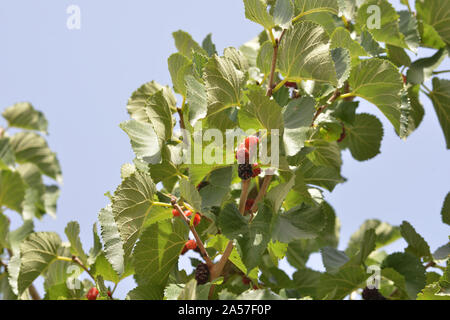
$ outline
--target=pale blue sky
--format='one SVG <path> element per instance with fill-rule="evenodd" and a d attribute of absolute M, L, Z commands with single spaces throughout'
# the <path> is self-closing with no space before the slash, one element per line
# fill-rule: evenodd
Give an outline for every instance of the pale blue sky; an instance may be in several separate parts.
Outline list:
<path fill-rule="evenodd" d="M 154 80 L 162 84 L 171 84 L 166 59 L 176 50 L 170 33 L 179 29 L 187 30 L 199 43 L 211 31 L 219 52 L 229 46 L 239 46 L 258 34 L 260 27 L 244 18 L 243 0 L 150 1 L 62 0 L 55 1 L 5 0 L 0 2 L 0 109 L 21 101 L 30 101 L 38 109 L 43 111 L 49 120 L 49 141 L 51 148 L 57 152 L 62 166 L 64 180 L 56 221 L 48 216 L 36 224 L 36 231 L 56 231 L 63 235 L 67 221 L 78 220 L 81 226 L 81 237 L 86 251 L 92 244 L 92 224 L 96 221 L 98 211 L 107 204 L 106 191 L 113 191 L 120 182 L 120 168 L 123 163 L 132 161 L 133 156 L 127 135 L 119 127 L 119 123 L 127 119 L 126 102 L 133 91 L 147 81 Z M 443 200 L 450 188 L 450 154 L 445 148 L 445 142 L 433 108 L 427 98 L 423 97 L 426 115 L 419 129 L 405 142 L 400 140 L 384 117 L 374 106 L 364 103 L 357 111 L 377 114 L 384 124 L 385 133 L 380 156 L 363 163 L 353 160 L 348 152 L 343 153 L 343 175 L 349 179 L 345 184 L 338 185 L 332 194 L 326 194 L 327 200 L 333 205 L 342 223 L 340 248 L 344 249 L 350 236 L 364 220 L 374 217 L 393 224 L 399 224 L 405 219 L 411 222 L 416 229 L 428 242 L 433 250 L 448 241 L 449 228 L 441 223 L 440 212 Z M 73 3 L 81 8 L 81 30 L 66 29 L 67 7 Z M 123 298 L 134 285 L 131 277 L 119 285 L 117 296 Z M 310 266 L 322 269 L 320 255 L 312 255 Z M 404 242 L 400 241 L 389 247 L 389 251 L 404 249 Z M 450 64 L 447 59 L 440 69 L 450 69 Z M 398 7 L 400 1 L 390 1 Z"/>

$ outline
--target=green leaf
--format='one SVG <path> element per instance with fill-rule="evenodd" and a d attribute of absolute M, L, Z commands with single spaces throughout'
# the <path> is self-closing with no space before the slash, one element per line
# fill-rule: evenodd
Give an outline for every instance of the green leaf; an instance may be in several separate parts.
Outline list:
<path fill-rule="evenodd" d="M 305 296 L 317 297 L 317 293 L 319 286 L 320 276 L 320 272 L 308 268 L 304 268 L 297 271 L 293 274 L 293 280 L 295 284 L 295 289 L 298 290 L 301 295 Z"/>
<path fill-rule="evenodd" d="M 434 284 L 427 285 L 417 296 L 417 300 L 450 300 L 450 295 L 447 293 L 441 293 L 441 288 L 438 283 L 432 283 Z"/>
<path fill-rule="evenodd" d="M 260 205 L 258 213 L 255 218 L 251 223 L 248 223 L 246 218 L 241 215 L 234 203 L 227 203 L 219 214 L 219 226 L 226 237 L 230 239 L 237 239 L 238 245 L 239 243 L 238 250 L 242 258 L 243 263 L 247 267 L 247 271 L 257 267 L 260 262 L 270 240 L 270 234 L 271 222 L 273 214 L 273 210 L 266 204 Z"/>
<path fill-rule="evenodd" d="M 386 45 L 388 57 L 391 62 L 392 62 L 398 67 L 404 66 L 409 67 L 411 64 L 411 59 L 403 48 L 398 47 L 390 45 Z"/>
<path fill-rule="evenodd" d="M 282 113 L 282 109 L 275 101 L 266 96 L 265 92 L 261 88 L 256 90 L 250 90 L 247 94 L 248 100 L 249 98 L 249 103 L 243 107 L 243 110 L 248 113 L 251 117 L 256 118 L 261 128 L 265 129 L 269 131 L 272 129 L 277 129 L 281 130 L 283 125 Z"/>
<path fill-rule="evenodd" d="M 180 195 L 197 211 L 201 211 L 202 199 L 198 191 L 194 185 L 188 180 L 188 179 L 184 178 L 180 180 Z"/>
<path fill-rule="evenodd" d="M 410 102 L 411 107 L 410 116 L 408 123 L 409 127 L 408 128 L 408 136 L 416 129 L 418 128 L 423 119 L 425 113 L 424 108 L 419 99 L 420 87 L 420 85 L 416 85 L 414 86 L 410 86 L 408 89 L 408 95 Z"/>
<path fill-rule="evenodd" d="M 205 38 L 202 43 L 202 47 L 210 57 L 217 53 L 215 44 L 212 41 L 212 35 L 210 32 Z"/>
<path fill-rule="evenodd" d="M 327 299 L 332 299 L 339 300 L 344 298 L 355 290 L 361 287 L 364 282 L 369 276 L 361 266 L 354 265 L 350 264 L 346 264 L 335 274 L 324 273 L 320 275 L 319 290 L 319 295 Z"/>
<path fill-rule="evenodd" d="M 152 124 L 139 121 L 135 120 L 128 120 L 120 124 L 121 129 L 125 131 L 128 135 L 134 152 L 137 158 L 145 161 L 149 163 L 154 164 L 161 162 L 161 148 L 160 141 L 156 132 Z"/>
<path fill-rule="evenodd" d="M 261 44 L 260 45 L 259 37 L 256 37 L 249 41 L 248 41 L 239 47 L 239 50 L 246 59 L 250 68 L 256 67 L 256 63 L 258 52 L 260 48 Z"/>
<path fill-rule="evenodd" d="M 197 52 L 201 54 L 207 55 L 207 53 L 197 42 L 193 40 L 192 36 L 187 33 L 187 32 L 180 30 L 177 31 L 172 33 L 173 37 L 175 41 L 175 45 L 178 51 L 183 55 L 189 58 L 190 59 L 192 58 L 193 52 Z"/>
<path fill-rule="evenodd" d="M 0 169 L 9 169 L 14 166 L 15 160 L 15 155 L 10 143 L 10 139 L 7 137 L 3 137 L 5 138 L 0 138 Z"/>
<path fill-rule="evenodd" d="M 178 93 L 184 97 L 186 97 L 186 92 L 185 77 L 192 74 L 193 70 L 192 69 L 192 62 L 185 56 L 179 53 L 175 53 L 170 56 L 168 60 L 168 65 L 169 71 L 171 76 L 174 89 L 175 92 Z"/>
<path fill-rule="evenodd" d="M 316 102 L 313 98 L 306 96 L 292 100 L 283 110 L 283 116 L 284 128 L 283 141 L 285 146 L 286 154 L 289 156 L 295 156 L 304 146 L 305 140 L 309 139 L 312 133 L 310 126 L 316 111 L 315 106 Z"/>
<path fill-rule="evenodd" d="M 93 264 L 96 260 L 96 259 L 102 252 L 102 244 L 100 238 L 98 234 L 97 227 L 97 223 L 94 223 L 93 226 L 93 246 L 90 250 L 89 253 L 88 262 L 89 264 Z"/>
<path fill-rule="evenodd" d="M 140 285 L 134 289 L 130 291 L 127 295 L 126 300 L 162 300 L 164 296 L 163 297 L 163 293 L 164 287 L 159 287 L 152 284 L 148 285 Z"/>
<path fill-rule="evenodd" d="M 349 148 L 353 157 L 354 158 L 359 161 L 363 161 L 371 159 L 380 153 L 380 148 L 383 135 L 383 129 L 381 121 L 376 116 L 364 113 L 356 115 L 353 125 L 346 126 L 346 133 L 347 135 L 344 141 Z"/>
<path fill-rule="evenodd" d="M 338 5 L 336 0 L 294 0 L 297 11 L 297 17 L 319 12 L 328 12 L 337 15 L 339 10 Z"/>
<path fill-rule="evenodd" d="M 146 83 L 136 90 L 129 99 L 127 105 L 127 110 L 130 115 L 132 119 L 145 122 L 150 122 L 148 115 L 146 111 L 147 106 L 147 102 L 151 96 L 158 92 L 162 90 L 165 99 L 167 103 L 170 107 L 172 109 L 176 108 L 176 100 L 171 90 L 168 86 L 163 86 L 153 81 Z"/>
<path fill-rule="evenodd" d="M 185 79 L 186 81 L 187 95 L 186 100 L 189 107 L 189 120 L 190 124 L 194 127 L 197 122 L 201 119 L 205 118 L 207 113 L 207 95 L 205 86 L 201 82 L 197 80 L 191 75 L 187 75 Z"/>
<path fill-rule="evenodd" d="M 10 259 L 8 263 L 8 280 L 10 287 L 11 291 L 15 294 L 13 295 L 19 295 L 18 286 L 18 280 L 20 272 L 21 262 L 20 254 L 14 254 Z"/>
<path fill-rule="evenodd" d="M 18 255 L 20 251 L 20 245 L 26 237 L 32 233 L 33 231 L 34 225 L 32 220 L 27 220 L 25 221 L 24 221 L 23 225 L 15 230 L 10 232 L 8 242 L 9 240 L 10 247 L 14 255 Z"/>
<path fill-rule="evenodd" d="M 33 281 L 47 269 L 52 262 L 56 261 L 58 254 L 58 249 L 61 245 L 61 240 L 57 234 L 52 232 L 38 232 L 32 234 L 23 241 L 20 247 L 20 272 L 18 278 L 18 291 L 20 295 L 31 285 Z"/>
<path fill-rule="evenodd" d="M 134 266 L 136 274 L 140 279 L 144 280 L 146 285 L 153 285 L 159 288 L 164 288 L 168 279 L 170 273 L 172 269 L 176 264 L 181 251 L 188 237 L 188 229 L 184 223 L 179 219 L 174 219 L 173 222 L 169 220 L 160 221 L 147 228 L 142 234 L 138 243 L 137 243 L 133 254 L 134 258 Z"/>
<path fill-rule="evenodd" d="M 291 21 L 294 15 L 294 5 L 293 5 L 291 0 L 277 0 L 277 1 L 274 8 L 273 17 L 274 24 L 278 25 L 285 29 L 289 28 L 291 25 Z"/>
<path fill-rule="evenodd" d="M 242 90 L 246 81 L 246 77 L 244 73 L 236 68 L 232 61 L 224 57 L 220 57 L 216 56 L 211 57 L 204 69 L 204 79 L 206 84 L 208 107 L 208 116 L 218 113 L 230 107 L 240 105 Z"/>
<path fill-rule="evenodd" d="M 332 167 L 316 166 L 309 160 L 305 159 L 302 163 L 299 168 L 303 174 L 305 183 L 316 185 L 325 188 L 331 192 L 337 184 L 345 181 L 340 174 L 339 171 Z"/>
<path fill-rule="evenodd" d="M 332 167 L 339 171 L 342 165 L 341 153 L 338 145 L 336 141 L 330 142 L 323 140 L 315 140 L 307 144 L 315 149 L 310 153 L 306 156 L 314 165 L 321 166 Z"/>
<path fill-rule="evenodd" d="M 283 204 L 284 200 L 289 192 L 294 187 L 295 183 L 295 179 L 293 176 L 289 181 L 285 183 L 281 183 L 271 188 L 267 194 L 266 197 L 271 203 L 273 208 L 274 208 L 274 212 L 278 212 Z"/>
<path fill-rule="evenodd" d="M 331 247 L 325 247 L 320 250 L 323 264 L 326 269 L 327 273 L 334 274 L 338 272 L 340 268 L 344 265 L 349 261 L 349 257 L 343 252 Z"/>
<path fill-rule="evenodd" d="M 58 181 L 62 181 L 61 170 L 60 165 L 55 153 L 50 150 L 44 138 L 36 133 L 32 132 L 19 132 L 11 137 L 11 145 L 14 150 L 17 163 L 23 163 L 30 162 L 38 166 L 42 173 Z"/>
<path fill-rule="evenodd" d="M 446 195 L 441 211 L 442 222 L 447 224 L 450 225 L 450 192 Z"/>
<path fill-rule="evenodd" d="M 267 10 L 267 6 L 264 0 L 244 0 L 245 14 L 246 18 L 257 23 L 261 25 L 266 29 L 272 29 L 275 25 L 273 17 L 269 14 Z"/>
<path fill-rule="evenodd" d="M 405 252 L 408 252 L 420 258 L 424 257 L 427 260 L 432 259 L 432 255 L 429 246 L 422 236 L 417 233 L 412 225 L 408 221 L 403 221 L 400 227 L 402 237 L 405 239 L 409 246 L 406 248 Z"/>
<path fill-rule="evenodd" d="M 432 101 L 442 129 L 446 140 L 447 149 L 450 149 L 450 81 L 442 79 L 437 78 L 433 78 L 433 91 L 429 95 Z"/>
<path fill-rule="evenodd" d="M 21 213 L 21 204 L 24 199 L 25 195 L 25 186 L 23 181 L 19 173 L 6 170 L 2 170 L 0 173 L 0 205 L 16 211 Z"/>
<path fill-rule="evenodd" d="M 353 68 L 349 80 L 350 85 L 354 94 L 363 98 L 377 106 L 389 120 L 398 133 L 400 128 L 400 117 L 401 91 L 403 88 L 403 82 L 400 74 L 394 65 L 387 61 L 379 59 L 363 60 L 359 65 Z"/>
<path fill-rule="evenodd" d="M 397 240 L 401 237 L 400 228 L 392 226 L 387 223 L 374 219 L 370 220 L 366 220 L 361 226 L 351 237 L 349 241 L 347 249 L 345 251 L 347 255 L 351 257 L 357 254 L 361 247 L 364 240 L 364 236 L 367 230 L 374 229 L 377 237 L 375 242 L 376 246 L 375 248 L 378 249 L 391 243 Z"/>
<path fill-rule="evenodd" d="M 417 60 L 413 62 L 407 72 L 407 82 L 414 84 L 420 84 L 424 82 L 429 80 L 433 76 L 433 72 L 439 67 L 446 57 L 447 57 L 448 53 L 447 49 L 442 49 L 438 51 L 432 56 L 427 58 L 422 58 Z"/>
<path fill-rule="evenodd" d="M 112 210 L 116 224 L 122 239 L 124 252 L 126 257 L 130 255 L 132 249 L 142 230 L 142 226 L 152 207 L 156 190 L 155 186 L 151 178 L 148 174 L 138 171 L 123 181 L 120 186 L 116 189 L 112 198 Z"/>
<path fill-rule="evenodd" d="M 350 75 L 351 67 L 351 59 L 350 54 L 348 49 L 342 48 L 336 48 L 331 51 L 333 61 L 334 61 L 336 73 L 338 81 L 337 87 L 342 87 Z"/>
<path fill-rule="evenodd" d="M 385 268 L 381 270 L 381 273 L 382 277 L 392 281 L 397 290 L 392 290 L 388 294 L 392 296 L 392 299 L 398 298 L 401 299 L 406 300 L 408 299 L 408 295 L 406 289 L 406 282 L 405 277 L 394 269 L 392 268 Z M 382 286 L 381 290 L 382 288 L 383 290 L 383 284 Z"/>
<path fill-rule="evenodd" d="M 450 44 L 450 30 L 448 27 L 450 20 L 450 3 L 445 0 L 416 0 L 416 4 L 417 14 L 418 18 L 422 20 L 427 24 L 434 28 L 434 29 L 440 36 L 445 43 Z"/>
<path fill-rule="evenodd" d="M 147 102 L 147 106 L 146 111 L 149 119 L 158 137 L 162 143 L 166 142 L 167 140 L 171 139 L 173 126 L 172 113 L 166 99 L 165 99 L 163 90 L 162 90 L 150 96 Z"/>
<path fill-rule="evenodd" d="M 447 260 L 450 256 L 450 242 L 440 247 L 432 254 L 434 260 Z"/>
<path fill-rule="evenodd" d="M 224 57 L 228 59 L 233 62 L 234 66 L 239 70 L 243 72 L 247 71 L 249 67 L 249 65 L 246 57 L 237 49 L 233 47 L 229 47 L 224 49 Z"/>
<path fill-rule="evenodd" d="M 357 5 L 356 0 L 337 0 L 339 8 L 339 15 L 345 16 L 344 17 L 348 20 L 353 20 L 354 17 L 356 13 L 356 7 Z"/>
<path fill-rule="evenodd" d="M 25 102 L 21 102 L 23 103 L 18 103 L 5 109 L 2 114 L 7 121 L 8 122 L 8 126 L 30 130 L 36 130 L 46 134 L 47 132 L 48 123 L 47 120 L 42 112 L 35 110 L 31 103 Z"/>
<path fill-rule="evenodd" d="M 405 36 L 400 32 L 399 21 L 399 16 L 391 4 L 386 0 L 367 0 L 358 10 L 356 21 L 356 26 L 359 30 L 364 29 L 369 31 L 375 40 L 388 44 L 404 48 L 408 46 L 405 41 Z M 376 6 L 379 10 L 380 15 L 376 15 L 373 11 L 368 9 L 372 6 Z M 379 24 L 380 22 L 379 29 L 374 20 L 380 19 Z"/>
<path fill-rule="evenodd" d="M 425 286 L 426 282 L 425 269 L 419 259 L 412 255 L 408 253 L 393 253 L 384 260 L 382 264 L 382 268 L 392 268 L 405 277 L 405 285 L 406 291 L 410 299 L 416 299 L 417 295 Z"/>
<path fill-rule="evenodd" d="M 8 241 L 9 229 L 10 223 L 7 217 L 2 213 L 0 213 L 0 251 L 2 251 L 4 247 L 5 248 L 9 247 Z"/>
<path fill-rule="evenodd" d="M 418 25 L 417 18 L 408 11 L 401 11 L 397 13 L 400 15 L 399 27 L 400 31 L 405 37 L 405 41 L 408 47 L 412 52 L 416 53 L 421 41 L 420 34 L 418 29 Z"/>
<path fill-rule="evenodd" d="M 242 293 L 238 296 L 237 296 L 236 300 L 284 300 L 286 299 L 280 296 L 281 295 L 276 294 L 268 289 L 263 289 L 265 290 L 259 289 L 261 290 L 248 290 Z"/>
<path fill-rule="evenodd" d="M 364 232 L 363 238 L 360 244 L 361 244 L 359 251 L 356 257 L 357 257 L 356 263 L 363 264 L 372 251 L 374 251 L 376 247 L 377 235 L 375 229 L 369 229 Z"/>
<path fill-rule="evenodd" d="M 230 191 L 230 187 L 232 179 L 233 167 L 229 166 L 230 167 L 220 168 L 215 170 L 210 173 L 208 181 L 208 184 L 199 191 L 202 201 L 201 207 L 203 208 L 216 206 L 217 207 L 221 207 L 222 203 Z"/>
<path fill-rule="evenodd" d="M 80 231 L 80 227 L 78 222 L 74 221 L 70 221 L 67 225 L 65 229 L 65 233 L 69 241 L 71 246 L 71 250 L 72 254 L 76 256 L 87 266 L 88 266 L 88 259 L 83 249 L 81 241 L 79 235 Z"/>
<path fill-rule="evenodd" d="M 116 222 L 115 223 L 111 205 L 109 205 L 104 208 L 100 210 L 98 217 L 99 222 L 101 230 L 101 235 L 103 240 L 104 246 L 105 255 L 108 261 L 109 261 L 113 268 L 119 275 L 124 273 L 125 268 L 124 257 L 124 244 L 121 238 Z"/>
<path fill-rule="evenodd" d="M 428 24 L 424 23 L 421 19 L 418 22 L 419 31 L 421 40 L 421 46 L 428 48 L 439 49 L 443 48 L 447 45 L 446 44 L 434 28 Z"/>
<path fill-rule="evenodd" d="M 324 228 L 326 216 L 319 206 L 313 207 L 303 205 L 292 209 L 285 213 L 277 215 L 273 223 L 272 238 L 275 240 L 286 243 L 300 239 L 315 239 Z"/>
<path fill-rule="evenodd" d="M 258 52 L 257 60 L 256 62 L 257 66 L 260 70 L 263 73 L 268 75 L 271 70 L 272 61 L 273 53 L 273 46 L 271 42 L 272 41 L 265 41 L 261 46 Z"/>
<path fill-rule="evenodd" d="M 384 53 L 385 53 L 385 49 L 382 48 L 378 42 L 374 40 L 373 36 L 366 30 L 365 29 L 361 31 L 360 39 L 361 45 L 367 53 L 374 57 L 378 57 Z"/>
<path fill-rule="evenodd" d="M 315 23 L 307 21 L 301 21 L 288 30 L 280 43 L 279 56 L 277 64 L 282 75 L 287 79 L 294 81 L 309 80 L 313 80 L 321 82 L 327 82 L 337 86 L 336 73 L 330 51 L 329 37 L 323 28 L 319 25 Z"/>

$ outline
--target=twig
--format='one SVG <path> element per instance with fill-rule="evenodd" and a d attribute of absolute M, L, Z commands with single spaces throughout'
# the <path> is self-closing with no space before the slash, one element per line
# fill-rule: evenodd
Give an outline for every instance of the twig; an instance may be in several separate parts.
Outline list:
<path fill-rule="evenodd" d="M 339 89 L 336 89 L 332 96 L 327 102 L 327 104 L 320 106 L 317 110 L 315 114 L 311 123 L 311 127 L 313 126 L 315 121 L 322 112 L 330 105 L 340 97 L 340 93 Z"/>
<path fill-rule="evenodd" d="M 180 127 L 181 129 L 185 129 L 184 116 L 181 108 L 177 108 L 177 112 L 179 116 L 180 120 Z"/>
<path fill-rule="evenodd" d="M 239 212 L 243 215 L 245 211 L 245 205 L 247 200 L 249 187 L 250 185 L 250 179 L 242 181 L 242 186 L 240 198 L 239 207 Z"/>
<path fill-rule="evenodd" d="M 72 257 L 72 261 L 77 264 L 88 273 L 89 276 L 93 279 L 94 283 L 98 283 L 97 282 L 95 278 L 90 271 L 77 256 L 73 255 Z"/>
<path fill-rule="evenodd" d="M 425 269 L 429 269 L 428 268 L 436 266 L 436 263 L 433 261 L 428 262 L 425 266 Z"/>
<path fill-rule="evenodd" d="M 265 175 L 262 185 L 260 189 L 250 210 L 251 214 L 252 213 L 256 212 L 258 204 L 265 195 L 271 182 L 273 175 Z"/>
<path fill-rule="evenodd" d="M 171 200 L 172 206 L 180 213 L 180 217 L 187 223 L 196 241 L 196 243 L 198 247 L 203 258 L 204 258 L 207 265 L 210 270 L 213 266 L 214 265 L 207 252 L 202 241 L 199 236 L 194 226 L 190 224 L 190 219 L 186 216 L 180 206 L 178 205 L 175 197 L 172 197 Z"/>
<path fill-rule="evenodd" d="M 273 56 L 272 59 L 271 69 L 269 79 L 268 87 L 266 95 L 270 97 L 272 94 L 274 88 L 273 85 L 274 78 L 276 66 L 278 54 L 279 45 L 286 31 L 286 28 L 281 34 L 279 39 L 275 39 Z"/>

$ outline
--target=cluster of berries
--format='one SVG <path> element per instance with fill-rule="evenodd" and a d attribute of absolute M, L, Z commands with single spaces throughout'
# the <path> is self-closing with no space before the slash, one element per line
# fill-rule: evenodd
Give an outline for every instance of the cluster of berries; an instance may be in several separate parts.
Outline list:
<path fill-rule="evenodd" d="M 245 139 L 244 143 L 240 144 L 236 153 L 236 159 L 240 162 L 245 161 L 243 163 L 239 163 L 238 168 L 238 173 L 239 177 L 243 180 L 248 180 L 248 179 L 256 177 L 261 174 L 261 169 L 258 164 L 250 164 L 250 150 L 256 150 L 259 141 L 258 137 L 254 136 L 250 136 Z"/>
<path fill-rule="evenodd" d="M 195 250 L 197 247 L 196 241 L 194 240 L 188 240 L 185 244 L 182 250 L 181 254 L 184 255 L 187 251 L 191 250 Z"/>
<path fill-rule="evenodd" d="M 92 287 L 88 292 L 86 295 L 86 298 L 89 300 L 96 300 L 99 294 L 99 292 L 97 288 L 96 287 Z M 112 294 L 111 291 L 108 291 L 107 294 L 110 298 L 112 298 Z"/>
<path fill-rule="evenodd" d="M 194 217 L 193 225 L 196 226 L 200 223 L 201 219 L 201 217 L 200 213 L 197 212 Z M 186 210 L 185 212 L 184 210 L 184 215 L 188 218 L 190 218 L 192 216 L 192 212 L 190 210 Z M 176 217 L 180 216 L 180 212 L 176 209 L 173 209 L 172 212 L 173 216 Z"/>

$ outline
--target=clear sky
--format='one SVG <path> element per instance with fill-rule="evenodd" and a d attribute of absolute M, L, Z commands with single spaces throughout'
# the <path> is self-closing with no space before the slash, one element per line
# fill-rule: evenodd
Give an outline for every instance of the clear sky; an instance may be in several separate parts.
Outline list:
<path fill-rule="evenodd" d="M 81 237 L 86 252 L 92 244 L 92 225 L 97 219 L 97 212 L 108 203 L 105 192 L 114 190 L 120 182 L 120 166 L 132 160 L 133 156 L 127 135 L 119 128 L 119 123 L 129 118 L 125 107 L 130 94 L 143 83 L 154 80 L 162 84 L 170 84 L 170 77 L 167 67 L 167 57 L 176 50 L 170 33 L 179 29 L 187 30 L 199 43 L 210 31 L 219 52 L 230 46 L 238 47 L 258 34 L 260 27 L 245 18 L 242 0 L 151 1 L 63 0 L 2 0 L 0 6 L 0 110 L 20 101 L 30 101 L 38 109 L 44 112 L 49 121 L 49 145 L 57 153 L 62 166 L 64 182 L 59 202 L 57 220 L 47 217 L 36 224 L 36 231 L 57 231 L 65 240 L 64 229 L 68 221 L 77 220 L 81 226 Z M 417 131 L 405 142 L 398 139 L 389 123 L 373 105 L 363 102 L 358 111 L 373 113 L 382 120 L 385 132 L 380 155 L 367 162 L 356 162 L 347 151 L 343 153 L 343 174 L 349 181 L 337 186 L 332 194 L 326 194 L 326 199 L 332 204 L 341 220 L 341 242 L 339 248 L 344 249 L 350 236 L 365 219 L 376 218 L 397 225 L 408 219 L 434 250 L 448 241 L 449 227 L 441 223 L 440 211 L 445 196 L 450 189 L 450 153 L 446 150 L 444 138 L 432 105 L 426 97 L 422 97 L 426 114 L 423 122 Z M 68 16 L 66 9 L 73 4 L 81 8 L 81 30 L 67 30 L 66 23 Z M 123 298 L 134 285 L 130 278 L 119 285 L 117 296 Z M 317 269 L 322 269 L 320 255 L 314 254 L 308 264 Z M 405 244 L 402 240 L 388 247 L 389 251 L 402 250 Z M 448 58 L 439 70 L 450 69 Z M 430 55 L 431 50 L 423 50 L 420 55 Z M 399 9 L 399 0 L 390 1 Z M 288 272 L 292 271 L 287 265 L 283 264 Z"/>

